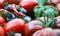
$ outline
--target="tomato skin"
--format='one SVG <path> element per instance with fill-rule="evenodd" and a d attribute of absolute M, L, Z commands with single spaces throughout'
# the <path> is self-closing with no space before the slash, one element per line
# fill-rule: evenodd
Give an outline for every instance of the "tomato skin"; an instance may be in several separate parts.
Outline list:
<path fill-rule="evenodd" d="M 15 31 L 13 32 L 24 34 L 25 25 L 25 21 L 21 19 L 17 18 L 16 19 L 9 21 L 4 27 L 5 31 L 8 32 Z"/>
<path fill-rule="evenodd" d="M 5 0 L 0 0 L 0 9 L 3 8 L 4 8 L 4 6 Z"/>
<path fill-rule="evenodd" d="M 32 36 L 40 36 L 40 34 L 41 30 L 39 30 L 35 32 Z"/>
<path fill-rule="evenodd" d="M 60 36 L 60 29 L 54 29 L 54 33 L 56 33 L 56 36 Z"/>
<path fill-rule="evenodd" d="M 4 30 L 0 25 L 0 36 L 5 36 L 5 34 Z"/>
<path fill-rule="evenodd" d="M 2 24 L 6 23 L 5 19 L 1 16 L 0 17 L 0 24 Z"/>
<path fill-rule="evenodd" d="M 60 16 L 57 16 L 56 19 L 57 19 L 56 24 L 56 29 L 59 29 L 60 27 Z"/>
<path fill-rule="evenodd" d="M 46 29 L 42 29 L 40 33 L 40 36 L 56 36 L 56 35 L 53 30 L 54 29 L 48 28 L 44 28 Z"/>
<path fill-rule="evenodd" d="M 9 4 L 13 4 L 12 0 L 7 0 Z"/>
<path fill-rule="evenodd" d="M 57 10 L 58 8 L 59 14 L 60 16 L 60 4 L 59 2 L 56 6 Z"/>
<path fill-rule="evenodd" d="M 53 5 L 53 3 L 56 4 L 60 3 L 60 0 L 50 0 L 52 1 L 48 0 L 47 4 Z"/>
<path fill-rule="evenodd" d="M 22 0 L 16 0 L 18 1 L 14 0 L 7 0 L 9 4 L 14 4 L 12 3 L 17 4 Z"/>
<path fill-rule="evenodd" d="M 39 21 L 34 21 L 36 20 L 32 21 L 27 24 L 26 23 L 25 32 L 26 36 L 31 36 L 35 31 L 43 29 L 43 28 L 39 23 Z"/>
<path fill-rule="evenodd" d="M 24 8 L 29 12 L 31 12 L 36 5 L 37 5 L 37 1 L 35 0 L 23 0 L 19 3 L 19 7 L 20 6 Z"/>

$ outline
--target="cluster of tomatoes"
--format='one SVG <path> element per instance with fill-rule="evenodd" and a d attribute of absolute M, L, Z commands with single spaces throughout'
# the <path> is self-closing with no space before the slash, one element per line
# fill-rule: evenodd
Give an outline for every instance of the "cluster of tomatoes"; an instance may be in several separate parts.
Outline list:
<path fill-rule="evenodd" d="M 0 0 L 0 36 L 60 36 L 60 0 Z"/>

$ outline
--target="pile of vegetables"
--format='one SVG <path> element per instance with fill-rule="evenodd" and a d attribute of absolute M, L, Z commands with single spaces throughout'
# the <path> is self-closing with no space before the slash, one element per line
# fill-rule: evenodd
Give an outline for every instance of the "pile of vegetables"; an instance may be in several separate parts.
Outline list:
<path fill-rule="evenodd" d="M 60 36 L 60 0 L 0 0 L 0 36 Z"/>

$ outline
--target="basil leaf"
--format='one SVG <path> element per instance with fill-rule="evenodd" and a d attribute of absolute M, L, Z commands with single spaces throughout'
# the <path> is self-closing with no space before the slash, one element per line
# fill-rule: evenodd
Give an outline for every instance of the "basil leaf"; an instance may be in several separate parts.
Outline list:
<path fill-rule="evenodd" d="M 38 5 L 45 5 L 46 4 L 48 0 L 36 0 L 38 1 Z"/>

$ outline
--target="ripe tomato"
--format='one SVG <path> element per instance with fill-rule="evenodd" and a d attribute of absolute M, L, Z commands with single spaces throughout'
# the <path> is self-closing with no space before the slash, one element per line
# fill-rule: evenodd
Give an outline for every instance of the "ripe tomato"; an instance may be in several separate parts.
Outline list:
<path fill-rule="evenodd" d="M 59 14 L 60 16 L 60 4 L 59 2 L 56 6 L 57 10 L 58 8 Z"/>
<path fill-rule="evenodd" d="M 5 33 L 2 27 L 0 25 L 0 36 L 6 36 L 4 35 Z"/>
<path fill-rule="evenodd" d="M 9 4 L 13 4 L 13 3 L 17 4 L 22 0 L 7 0 Z"/>
<path fill-rule="evenodd" d="M 35 21 L 32 21 L 27 24 L 26 23 L 25 32 L 26 36 L 31 36 L 35 31 L 43 29 L 43 27 L 41 25 L 40 21 L 33 20 Z"/>
<path fill-rule="evenodd" d="M 60 29 L 54 29 L 54 33 L 56 33 L 56 36 L 60 36 Z"/>
<path fill-rule="evenodd" d="M 40 36 L 56 36 L 56 35 L 53 30 L 54 29 L 48 28 L 44 28 L 46 29 L 42 29 L 40 33 Z"/>
<path fill-rule="evenodd" d="M 40 34 L 41 30 L 39 30 L 35 32 L 32 36 L 40 36 Z"/>
<path fill-rule="evenodd" d="M 0 8 L 4 8 L 4 6 L 5 0 L 0 0 Z"/>
<path fill-rule="evenodd" d="M 6 23 L 5 19 L 1 16 L 0 17 L 0 24 L 2 24 Z"/>
<path fill-rule="evenodd" d="M 31 12 L 36 5 L 37 5 L 37 1 L 35 0 L 23 0 L 19 3 L 19 7 L 20 6 L 24 8 L 28 11 Z"/>
<path fill-rule="evenodd" d="M 16 19 L 9 21 L 4 27 L 5 31 L 8 32 L 15 31 L 13 32 L 24 34 L 25 25 L 25 21 L 21 19 L 17 18 Z"/>
<path fill-rule="evenodd" d="M 56 28 L 60 28 L 60 16 L 56 17 L 57 21 L 56 22 Z"/>
<path fill-rule="evenodd" d="M 60 0 L 48 0 L 47 4 L 54 4 L 52 3 L 56 4 L 60 3 Z"/>

